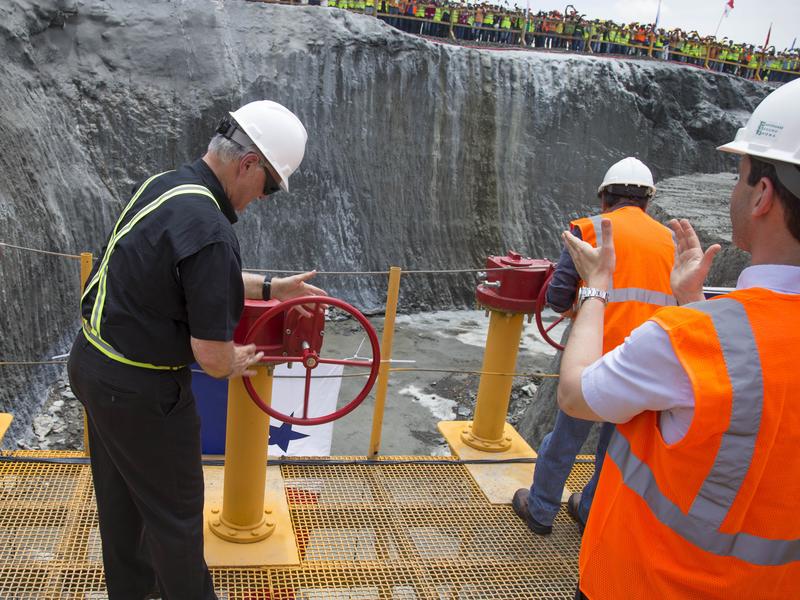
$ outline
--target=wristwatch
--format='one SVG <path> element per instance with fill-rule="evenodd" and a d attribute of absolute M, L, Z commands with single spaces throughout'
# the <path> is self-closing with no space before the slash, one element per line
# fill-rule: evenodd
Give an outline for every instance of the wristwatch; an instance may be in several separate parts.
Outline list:
<path fill-rule="evenodd" d="M 262 299 L 266 301 L 271 299 L 271 278 L 265 278 L 262 289 Z"/>
<path fill-rule="evenodd" d="M 596 288 L 588 287 L 581 287 L 578 292 L 578 304 L 579 308 L 588 298 L 596 298 L 600 300 L 605 304 L 607 304 L 609 299 L 609 295 L 607 291 Z"/>

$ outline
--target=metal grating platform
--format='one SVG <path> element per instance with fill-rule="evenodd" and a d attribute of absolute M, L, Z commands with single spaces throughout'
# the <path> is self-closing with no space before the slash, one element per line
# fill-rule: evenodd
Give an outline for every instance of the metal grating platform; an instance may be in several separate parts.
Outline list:
<path fill-rule="evenodd" d="M 508 505 L 489 505 L 463 466 L 444 456 L 434 464 L 352 465 L 285 465 L 281 467 L 301 561 L 300 567 L 211 569 L 220 599 L 259 600 L 442 600 L 560 598 L 574 598 L 580 536 L 575 525 L 562 509 L 549 538 L 532 535 Z M 76 599 L 106 599 L 98 527 L 89 467 L 83 464 L 52 464 L 0 461 L 0 596 L 3 600 Z M 579 490 L 591 474 L 592 464 L 577 464 L 567 485 Z M 81 456 L 76 452 L 14 452 L 15 457 L 55 458 Z"/>

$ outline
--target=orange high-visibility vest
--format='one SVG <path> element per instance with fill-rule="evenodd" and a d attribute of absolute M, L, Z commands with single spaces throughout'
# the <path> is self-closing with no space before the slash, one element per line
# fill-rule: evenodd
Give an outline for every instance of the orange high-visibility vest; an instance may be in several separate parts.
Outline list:
<path fill-rule="evenodd" d="M 622 343 L 632 330 L 647 321 L 659 307 L 676 305 L 669 280 L 674 258 L 675 249 L 671 231 L 651 218 L 640 207 L 626 206 L 597 216 L 575 220 L 570 224 L 579 229 L 583 240 L 595 247 L 601 242 L 599 235 L 601 217 L 612 220 L 614 244 L 617 257 L 616 267 L 609 291 L 609 301 L 604 317 L 603 353 L 606 353 Z"/>
<path fill-rule="evenodd" d="M 662 309 L 652 319 L 667 332 L 678 359 L 686 370 L 695 398 L 694 417 L 685 438 L 668 446 L 660 435 L 657 412 L 647 411 L 618 426 L 608 449 L 582 545 L 579 564 L 581 590 L 592 600 L 610 598 L 642 599 L 667 598 L 796 598 L 800 587 L 800 519 L 796 513 L 800 490 L 800 414 L 796 378 L 800 355 L 800 345 L 794 342 L 800 327 L 800 295 L 780 294 L 761 288 L 750 288 L 684 307 Z"/>

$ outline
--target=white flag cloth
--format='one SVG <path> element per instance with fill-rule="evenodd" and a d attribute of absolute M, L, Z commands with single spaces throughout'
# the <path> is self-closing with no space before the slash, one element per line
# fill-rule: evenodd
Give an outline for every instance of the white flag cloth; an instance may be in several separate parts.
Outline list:
<path fill-rule="evenodd" d="M 312 426 L 300 426 L 282 422 L 271 417 L 270 422 L 270 436 L 268 452 L 270 456 L 329 456 L 331 451 L 333 427 L 333 422 Z M 272 407 L 284 414 L 302 418 L 305 381 L 303 377 L 282 378 L 281 376 L 299 376 L 305 374 L 305 368 L 296 363 L 291 370 L 285 364 L 275 367 L 272 394 Z M 343 374 L 343 365 L 321 364 L 312 371 L 312 379 L 310 388 L 308 418 L 330 414 L 336 409 L 341 383 L 339 376 Z"/>

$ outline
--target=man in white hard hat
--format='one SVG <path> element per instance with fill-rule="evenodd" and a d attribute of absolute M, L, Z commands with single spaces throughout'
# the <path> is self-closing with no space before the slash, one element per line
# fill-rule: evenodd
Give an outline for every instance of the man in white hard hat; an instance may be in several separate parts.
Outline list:
<path fill-rule="evenodd" d="M 623 342 L 626 336 L 662 306 L 676 304 L 670 290 L 669 276 L 675 255 L 671 232 L 646 214 L 648 203 L 656 191 L 650 169 L 636 158 L 628 157 L 609 167 L 598 190 L 602 214 L 571 222 L 573 234 L 593 245 L 600 243 L 599 224 L 602 217 L 612 219 L 619 233 L 620 258 L 614 277 L 611 305 L 604 329 L 603 352 L 608 352 Z M 514 510 L 536 534 L 546 535 L 552 531 L 552 524 L 561 506 L 562 491 L 578 454 L 595 422 L 570 417 L 559 410 L 553 430 L 540 443 L 532 487 L 518 489 L 512 500 Z M 581 283 L 567 249 L 562 252 L 547 294 L 548 303 L 557 311 L 564 313 L 586 298 L 578 293 Z M 596 451 L 595 473 L 583 491 L 574 493 L 568 498 L 567 509 L 582 533 L 587 519 L 605 454 L 605 450 L 614 428 L 613 424 L 603 423 Z"/>
<path fill-rule="evenodd" d="M 73 345 L 68 368 L 72 388 L 86 410 L 108 598 L 137 600 L 154 595 L 166 598 L 216 599 L 203 554 L 203 482 L 199 426 L 188 365 L 196 361 L 208 374 L 221 379 L 254 374 L 250 367 L 262 358 L 253 345 L 237 346 L 231 341 L 246 298 L 283 299 L 325 293 L 306 282 L 314 272 L 268 280 L 262 275 L 242 274 L 239 247 L 232 225 L 249 203 L 280 190 L 289 191 L 289 178 L 301 163 L 308 134 L 299 119 L 285 107 L 272 101 L 254 101 L 240 108 L 222 122 L 202 158 L 174 170 L 152 176 L 138 186 L 114 226 L 82 296 L 82 328 Z"/>
<path fill-rule="evenodd" d="M 661 598 L 796 598 L 800 573 L 800 520 L 796 517 L 800 486 L 800 406 L 796 374 L 800 356 L 800 85 L 800 80 L 780 87 L 762 101 L 734 141 L 718 149 L 740 155 L 739 179 L 730 197 L 733 243 L 751 254 L 753 264 L 741 273 L 734 292 L 705 301 L 701 288 L 719 245 L 703 251 L 689 221 L 672 221 L 678 251 L 671 285 L 681 306 L 661 309 L 615 350 L 602 356 L 601 341 L 606 305 L 604 299 L 615 271 L 616 223 L 602 223 L 604 245 L 598 251 L 567 233 L 563 235 L 585 284 L 598 292 L 579 311 L 563 357 L 558 394 L 561 409 L 577 418 L 616 422 L 581 549 L 579 597 L 644 599 Z"/>

